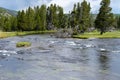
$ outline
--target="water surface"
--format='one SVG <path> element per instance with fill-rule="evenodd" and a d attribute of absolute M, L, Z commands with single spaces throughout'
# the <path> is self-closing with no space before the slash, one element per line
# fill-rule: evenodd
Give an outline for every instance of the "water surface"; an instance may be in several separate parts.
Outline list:
<path fill-rule="evenodd" d="M 84 39 L 86 40 L 78 39 L 67 39 L 53 38 L 48 35 L 32 35 L 28 36 L 18 37 L 13 37 L 2 39 L 0 39 L 0 80 L 119 80 L 120 78 L 120 51 L 120 39 Z M 31 47 L 23 48 L 16 48 L 16 43 L 20 41 L 29 41 L 33 44 L 32 45 Z"/>

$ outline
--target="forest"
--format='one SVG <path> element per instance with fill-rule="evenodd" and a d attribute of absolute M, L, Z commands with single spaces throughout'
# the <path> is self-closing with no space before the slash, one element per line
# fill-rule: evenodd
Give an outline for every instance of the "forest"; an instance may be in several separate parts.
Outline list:
<path fill-rule="evenodd" d="M 55 4 L 51 4 L 51 5 L 47 7 L 47 6 L 43 4 L 44 5 L 33 7 L 35 8 L 30 7 L 26 10 L 18 11 L 18 12 L 17 16 L 2 16 L 4 15 L 0 14 L 0 30 L 3 31 L 7 32 L 20 31 L 37 31 L 54 30 L 65 29 L 69 29 L 69 28 L 73 30 L 73 34 L 77 34 L 81 33 L 88 32 L 95 30 L 101 31 L 100 32 L 101 35 L 107 31 L 118 30 L 120 29 L 120 16 L 112 13 L 111 11 L 112 9 L 110 6 L 110 0 L 102 0 L 100 4 L 101 6 L 99 10 L 98 14 L 92 14 L 91 10 L 91 6 L 90 3 L 85 0 L 82 1 L 84 2 L 79 2 L 75 4 L 74 4 L 73 8 L 69 13 L 65 13 L 63 8 Z"/>

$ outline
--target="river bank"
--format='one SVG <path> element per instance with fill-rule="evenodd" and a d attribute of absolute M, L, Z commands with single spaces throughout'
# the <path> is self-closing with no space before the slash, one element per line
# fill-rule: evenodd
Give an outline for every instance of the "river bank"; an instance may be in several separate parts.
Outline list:
<path fill-rule="evenodd" d="M 53 30 L 49 30 L 51 31 L 30 31 L 18 32 L 0 32 L 0 38 L 4 38 L 16 36 L 22 36 L 26 35 L 39 34 L 49 34 L 57 32 Z"/>
<path fill-rule="evenodd" d="M 120 31 L 107 32 L 102 35 L 100 35 L 100 33 L 96 31 L 97 32 L 87 32 L 83 34 L 73 35 L 73 38 L 85 39 L 94 38 L 104 39 L 115 38 L 120 38 Z"/>
<path fill-rule="evenodd" d="M 102 35 L 100 35 L 100 33 L 96 31 L 97 32 L 93 31 L 95 32 L 87 32 L 83 34 L 74 35 L 71 37 L 75 38 L 82 39 L 97 38 L 102 39 L 117 38 L 120 38 L 120 31 L 107 32 Z M 4 38 L 16 36 L 23 36 L 27 35 L 40 34 L 49 34 L 57 32 L 53 30 L 49 31 L 31 31 L 17 32 L 0 32 L 0 38 Z"/>

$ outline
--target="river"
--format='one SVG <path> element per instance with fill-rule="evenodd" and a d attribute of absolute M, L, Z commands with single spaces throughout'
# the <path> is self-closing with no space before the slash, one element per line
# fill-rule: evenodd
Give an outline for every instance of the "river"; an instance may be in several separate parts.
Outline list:
<path fill-rule="evenodd" d="M 28 35 L 30 36 L 11 37 L 3 39 L 0 39 L 0 80 L 120 80 L 120 39 L 79 39 L 65 38 L 67 39 L 59 38 L 55 38 L 51 37 L 48 35 Z M 16 47 L 16 43 L 20 41 L 28 41 L 32 43 L 31 47 L 22 48 L 18 48 Z"/>

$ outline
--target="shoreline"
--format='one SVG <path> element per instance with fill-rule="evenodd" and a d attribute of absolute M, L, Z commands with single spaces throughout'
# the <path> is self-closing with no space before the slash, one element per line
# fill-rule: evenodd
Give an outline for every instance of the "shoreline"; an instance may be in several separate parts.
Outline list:
<path fill-rule="evenodd" d="M 29 31 L 17 32 L 0 32 L 0 39 L 9 37 L 20 36 L 32 35 L 37 34 L 51 34 L 57 32 L 53 30 L 49 30 L 51 31 Z"/>
<path fill-rule="evenodd" d="M 70 38 L 84 39 L 109 39 L 120 38 L 120 31 L 114 31 L 112 32 L 107 32 L 102 35 L 99 34 L 99 32 L 87 32 L 83 34 L 74 35 Z M 32 35 L 37 34 L 51 34 L 57 32 L 53 30 L 50 31 L 30 31 L 16 32 L 0 32 L 0 39 L 9 37 L 20 36 Z"/>
<path fill-rule="evenodd" d="M 120 38 L 120 31 L 115 31 L 111 32 L 107 32 L 102 35 L 101 36 L 99 32 L 87 32 L 83 34 L 73 35 L 73 38 L 84 39 L 109 39 Z"/>

